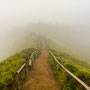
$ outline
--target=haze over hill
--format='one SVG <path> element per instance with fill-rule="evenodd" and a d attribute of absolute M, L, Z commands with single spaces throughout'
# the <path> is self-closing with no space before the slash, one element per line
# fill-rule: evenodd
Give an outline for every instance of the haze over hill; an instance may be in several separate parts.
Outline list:
<path fill-rule="evenodd" d="M 32 32 L 32 35 L 29 31 L 28 33 L 24 31 L 25 32 L 21 31 L 17 31 L 17 29 L 15 32 L 11 32 L 13 31 L 6 33 L 8 34 L 3 35 L 2 37 L 0 36 L 1 37 L 0 40 L 1 44 L 0 42 L 0 61 L 1 61 L 7 57 L 8 57 L 22 50 L 27 48 L 31 48 L 36 47 L 37 40 L 36 42 L 37 38 L 37 35 L 34 35 Z"/>
<path fill-rule="evenodd" d="M 30 47 L 32 44 L 32 43 L 35 38 L 33 37 L 37 36 L 30 33 L 33 31 L 35 33 L 40 34 L 52 40 L 56 43 L 57 43 L 61 50 L 62 50 L 74 56 L 90 62 L 89 59 L 90 61 L 90 54 L 89 56 L 90 50 L 90 39 L 89 41 L 90 36 L 89 35 L 90 31 L 87 29 L 86 31 L 85 29 L 80 27 L 76 27 L 62 26 L 62 25 L 60 26 L 53 24 L 39 23 L 35 23 L 37 24 L 33 24 L 26 26 L 22 28 L 19 27 L 19 30 L 11 31 L 7 33 L 6 34 L 4 38 L 4 35 L 2 36 L 1 41 L 1 45 L 0 56 L 1 54 L 0 58 L 3 59 L 7 56 L 11 55 L 11 53 L 14 53 L 22 49 Z M 31 45 L 30 44 L 31 42 Z"/>

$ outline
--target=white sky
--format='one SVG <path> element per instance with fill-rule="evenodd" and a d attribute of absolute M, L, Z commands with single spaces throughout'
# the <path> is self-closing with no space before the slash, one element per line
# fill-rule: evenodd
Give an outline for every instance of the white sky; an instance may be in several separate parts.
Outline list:
<path fill-rule="evenodd" d="M 79 45 L 80 41 L 84 42 L 85 43 L 81 44 L 82 46 L 85 45 L 85 49 L 84 47 L 81 51 L 81 53 L 83 49 L 89 51 L 89 53 L 84 51 L 83 50 L 84 54 L 82 55 L 88 54 L 89 57 L 90 55 L 89 56 L 90 52 L 90 34 L 90 0 L 0 0 L 0 54 L 2 57 L 2 50 L 4 55 L 5 53 L 5 49 L 7 52 L 8 47 L 10 47 L 9 43 L 8 42 L 9 38 L 12 42 L 14 41 L 13 38 L 12 34 L 9 34 L 9 31 L 12 30 L 16 30 L 15 27 L 23 26 L 29 24 L 36 22 L 43 22 L 59 24 L 69 26 L 73 26 L 77 27 L 78 26 L 82 29 L 73 28 L 74 30 L 69 31 L 70 35 L 69 36 L 68 31 L 61 35 L 65 38 L 63 35 L 65 34 L 66 37 L 67 34 L 66 41 L 64 40 L 66 46 L 69 43 L 69 47 L 71 43 L 73 44 L 73 42 L 71 42 L 70 43 L 70 38 L 73 41 L 72 36 L 74 37 L 75 36 L 76 41 L 74 43 L 78 43 L 77 45 Z M 56 37 L 59 36 L 59 31 L 54 30 L 54 36 L 56 33 Z M 76 47 L 74 46 L 77 44 L 73 45 L 72 46 L 72 47 Z M 82 48 L 78 46 L 79 50 L 80 49 Z M 42 30 L 42 32 L 46 32 L 46 31 Z M 8 41 L 6 37 L 6 36 L 8 36 Z M 68 40 L 67 37 L 70 37 Z M 8 45 L 6 44 L 4 43 L 8 43 Z M 48 34 L 49 29 L 47 32 Z M 76 31 L 75 33 L 73 32 Z M 2 46 L 5 45 L 7 46 Z M 51 33 L 50 31 L 49 33 Z M 67 41 L 68 43 L 66 43 Z M 17 38 L 17 35 L 16 36 Z M 71 37 L 70 36 L 71 34 Z M 90 57 L 89 58 L 90 60 Z"/>
<path fill-rule="evenodd" d="M 90 0 L 0 0 L 0 25 L 1 25 L 0 27 L 6 26 L 5 28 L 9 26 L 10 25 L 17 25 L 22 23 L 22 24 L 26 23 L 35 22 L 41 21 L 42 22 L 47 22 L 58 23 L 65 24 L 76 25 L 74 24 L 79 25 L 88 25 L 89 27 L 90 23 Z"/>

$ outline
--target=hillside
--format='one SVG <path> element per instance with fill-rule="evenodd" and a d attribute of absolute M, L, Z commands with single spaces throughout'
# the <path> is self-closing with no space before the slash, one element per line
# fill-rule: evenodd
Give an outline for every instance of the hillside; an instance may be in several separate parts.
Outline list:
<path fill-rule="evenodd" d="M 21 52 L 17 53 L 12 56 L 8 57 L 8 58 L 1 62 L 0 63 L 0 90 L 11 90 L 11 87 L 15 86 L 14 87 L 16 86 L 14 85 L 16 81 L 15 82 L 16 78 L 16 71 L 29 59 L 33 51 L 37 50 L 33 48 L 28 48 L 30 49 L 22 50 Z M 25 78 L 26 77 L 22 77 L 23 81 Z"/>
<path fill-rule="evenodd" d="M 62 51 L 62 48 L 60 51 L 60 47 L 58 50 L 58 45 L 55 45 L 55 43 L 50 42 L 50 39 L 47 43 L 47 44 L 49 48 L 48 48 L 54 55 L 59 62 L 67 69 L 79 78 L 89 86 L 90 86 L 90 64 L 88 64 L 88 63 L 84 61 L 69 55 L 70 54 L 65 53 L 67 52 Z M 60 67 L 57 71 L 57 64 L 54 60 L 50 54 L 49 57 L 49 62 L 58 80 L 61 86 L 62 86 L 62 90 L 87 90 L 74 79 L 69 75 L 67 75 L 67 77 L 68 83 L 65 78 L 66 77 L 65 75 L 65 71 L 61 68 Z"/>
<path fill-rule="evenodd" d="M 44 37 L 43 37 L 40 35 L 39 37 L 34 39 L 35 40 L 33 46 L 34 44 L 34 48 L 31 48 L 25 49 L 9 57 L 1 62 L 0 63 L 0 90 L 10 90 L 18 88 L 18 89 L 29 90 L 42 90 L 43 87 L 43 90 L 86 90 L 78 81 L 67 73 L 67 76 L 65 70 L 61 68 L 61 65 L 58 69 L 57 63 L 54 59 L 52 55 L 48 52 L 50 51 L 52 52 L 54 56 L 58 61 L 59 62 L 70 72 L 78 78 L 89 87 L 90 85 L 90 64 L 87 63 L 72 56 L 71 56 L 68 54 L 59 49 L 58 48 L 56 44 L 51 42 L 47 39 Z M 25 63 L 27 69 L 24 70 L 22 67 Z M 33 51 L 40 51 L 34 55 Z M 21 71 L 20 73 L 16 73 L 18 69 L 20 71 Z M 23 44 L 27 42 L 22 43 Z M 58 49 L 58 51 L 56 50 Z M 33 54 L 33 58 L 32 56 Z M 25 71 L 25 75 L 24 73 Z M 27 75 L 26 73 L 27 71 Z M 18 79 L 17 77 L 18 75 Z M 26 78 L 27 76 L 27 80 Z M 15 84 L 17 85 L 14 85 Z"/>
<path fill-rule="evenodd" d="M 31 48 L 29 47 L 33 48 L 36 48 L 37 46 L 38 36 L 35 34 L 28 32 L 24 33 L 26 32 L 22 33 L 18 32 L 18 35 L 17 32 L 11 32 L 13 33 L 9 33 L 5 39 L 5 41 L 4 39 L 2 43 L 1 41 L 0 50 L 0 61 L 2 61 L 6 58 L 24 49 Z M 17 33 L 17 38 L 16 36 Z"/>

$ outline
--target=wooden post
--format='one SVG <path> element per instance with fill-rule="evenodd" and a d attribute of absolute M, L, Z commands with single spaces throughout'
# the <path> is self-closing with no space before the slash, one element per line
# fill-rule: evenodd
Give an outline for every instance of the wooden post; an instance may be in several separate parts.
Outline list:
<path fill-rule="evenodd" d="M 38 56 L 38 49 L 36 52 L 36 59 Z"/>
<path fill-rule="evenodd" d="M 29 65 L 32 66 L 32 60 L 30 58 L 29 62 Z"/>
<path fill-rule="evenodd" d="M 34 54 L 33 56 L 33 62 L 34 60 Z"/>
<path fill-rule="evenodd" d="M 68 74 L 65 70 L 65 82 L 67 82 L 67 78 L 69 77 L 67 77 L 68 75 Z"/>
<path fill-rule="evenodd" d="M 32 66 L 34 63 L 34 59 L 32 55 Z"/>
<path fill-rule="evenodd" d="M 60 66 L 61 65 L 57 64 L 57 70 L 59 70 Z"/>
<path fill-rule="evenodd" d="M 19 90 L 19 74 L 17 72 L 16 77 L 16 90 Z"/>
<path fill-rule="evenodd" d="M 25 79 L 27 79 L 27 63 L 25 66 Z"/>

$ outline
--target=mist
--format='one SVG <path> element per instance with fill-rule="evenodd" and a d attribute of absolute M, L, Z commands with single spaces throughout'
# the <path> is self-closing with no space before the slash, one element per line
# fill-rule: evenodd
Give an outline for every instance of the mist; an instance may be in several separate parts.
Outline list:
<path fill-rule="evenodd" d="M 90 0 L 74 0 L 76 1 L 70 0 L 28 0 L 14 0 L 16 1 L 10 0 L 1 0 L 0 3 L 0 61 L 21 50 L 22 49 L 27 48 L 31 46 L 30 43 L 28 46 L 28 41 L 31 41 L 30 37 L 32 32 L 36 33 L 41 34 L 46 37 L 52 40 L 56 43 L 60 45 L 64 50 L 72 55 L 90 62 L 90 20 Z M 27 41 L 26 44 L 27 45 L 23 45 L 22 41 Z"/>

